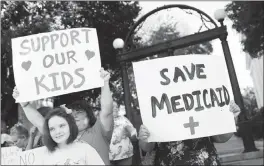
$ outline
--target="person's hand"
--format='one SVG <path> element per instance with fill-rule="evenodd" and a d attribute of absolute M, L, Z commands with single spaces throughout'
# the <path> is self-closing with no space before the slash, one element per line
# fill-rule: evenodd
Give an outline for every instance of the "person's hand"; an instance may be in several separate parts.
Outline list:
<path fill-rule="evenodd" d="M 30 132 L 29 133 L 31 137 L 35 137 L 37 133 L 38 129 L 37 131 L 37 127 L 33 126 L 30 128 Z"/>
<path fill-rule="evenodd" d="M 147 138 L 148 139 L 150 135 L 149 130 L 145 127 L 147 126 L 141 125 L 139 130 L 138 139 L 144 142 L 147 142 Z"/>
<path fill-rule="evenodd" d="M 234 116 L 236 122 L 237 124 L 238 115 L 239 115 L 241 110 L 240 109 L 238 105 L 233 101 L 230 101 L 229 108 L 230 112 L 232 112 Z"/>
<path fill-rule="evenodd" d="M 41 99 L 39 100 L 32 101 L 26 102 L 20 102 L 21 106 L 23 107 L 30 106 L 36 109 L 37 109 L 43 106 L 43 99 Z M 15 100 L 19 97 L 19 92 L 16 86 L 15 86 L 13 90 L 13 94 L 12 95 Z"/>
<path fill-rule="evenodd" d="M 109 72 L 104 70 L 104 68 L 101 68 L 100 71 L 100 75 L 102 79 L 106 82 L 108 82 L 110 78 L 110 73 Z"/>

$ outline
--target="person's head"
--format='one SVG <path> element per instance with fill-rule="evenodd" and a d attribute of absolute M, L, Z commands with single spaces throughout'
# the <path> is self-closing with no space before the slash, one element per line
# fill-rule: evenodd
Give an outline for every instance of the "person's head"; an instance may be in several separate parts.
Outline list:
<path fill-rule="evenodd" d="M 45 118 L 44 126 L 43 141 L 44 145 L 48 148 L 49 151 L 54 151 L 57 146 L 60 145 L 69 144 L 73 142 L 77 137 L 78 133 L 78 128 L 72 115 L 67 113 L 66 112 L 64 108 L 56 108 L 50 112 Z"/>
<path fill-rule="evenodd" d="M 113 113 L 114 117 L 123 116 L 125 116 L 126 112 L 125 110 L 125 106 L 122 104 L 117 103 L 119 102 L 114 101 L 113 104 Z"/>
<path fill-rule="evenodd" d="M 78 127 L 79 132 L 84 130 L 88 128 L 93 126 L 95 124 L 96 120 L 96 118 L 94 114 L 93 110 L 86 101 L 82 100 L 83 101 L 77 101 L 69 105 L 67 105 L 67 108 L 71 109 L 73 112 L 73 116 L 75 120 Z"/>
<path fill-rule="evenodd" d="M 14 145 L 20 148 L 25 148 L 27 145 L 29 136 L 29 132 L 28 131 L 22 124 L 18 123 L 16 124 L 12 127 L 10 131 L 10 135 L 12 140 L 13 143 L 14 141 Z"/>

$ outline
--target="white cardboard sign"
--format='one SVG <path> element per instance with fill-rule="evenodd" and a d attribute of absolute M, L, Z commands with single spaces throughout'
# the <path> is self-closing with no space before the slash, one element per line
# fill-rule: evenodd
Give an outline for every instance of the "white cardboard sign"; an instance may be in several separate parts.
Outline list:
<path fill-rule="evenodd" d="M 15 165 L 13 164 L 17 163 L 17 159 L 18 159 L 20 154 L 22 151 L 23 150 L 15 146 L 10 146 L 12 147 L 5 147 L 1 148 L 1 165 Z"/>
<path fill-rule="evenodd" d="M 103 81 L 100 75 L 101 61 L 98 41 L 96 29 L 92 28 L 73 28 L 75 29 L 61 30 L 47 33 L 43 33 L 22 37 L 12 39 L 13 66 L 16 85 L 20 94 L 16 102 L 24 102 L 29 101 L 75 92 L 91 89 L 103 86 Z"/>
<path fill-rule="evenodd" d="M 229 112 L 229 102 L 234 99 L 225 62 L 224 57 L 209 55 L 183 55 L 179 56 L 169 57 L 143 61 L 133 63 L 133 67 L 135 76 L 135 80 L 141 114 L 143 122 L 150 132 L 149 142 L 163 142 L 184 140 L 235 132 L 236 130 L 233 113 Z"/>
<path fill-rule="evenodd" d="M 11 153 L 7 156 L 2 153 L 1 154 L 1 159 L 2 157 L 1 164 L 2 165 L 43 165 L 43 160 L 45 160 L 45 156 L 47 152 L 46 148 L 44 145 L 43 147 L 37 148 L 31 150 L 23 151 L 22 153 L 21 149 L 12 153 Z M 7 152 L 17 147 L 8 147 L 6 148 L 1 148 L 1 152 L 3 149 Z"/>

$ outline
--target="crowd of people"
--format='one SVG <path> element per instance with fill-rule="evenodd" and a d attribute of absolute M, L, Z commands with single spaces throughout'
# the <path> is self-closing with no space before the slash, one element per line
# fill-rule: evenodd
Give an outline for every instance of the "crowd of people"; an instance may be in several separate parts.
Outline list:
<path fill-rule="evenodd" d="M 219 159 L 215 148 L 213 142 L 225 142 L 231 137 L 233 133 L 226 134 L 215 136 L 180 141 L 156 143 L 146 141 L 151 134 L 143 124 L 138 132 L 125 116 L 125 109 L 123 105 L 119 105 L 116 101 L 113 101 L 109 85 L 110 73 L 101 68 L 101 76 L 104 81 L 104 85 L 101 89 L 101 111 L 95 113 L 91 107 L 84 101 L 76 101 L 72 103 L 68 103 L 55 108 L 48 107 L 40 100 L 20 103 L 27 118 L 33 125 L 29 130 L 22 124 L 18 123 L 12 127 L 9 134 L 2 134 L 2 147 L 15 146 L 20 147 L 23 151 L 41 147 L 46 147 L 46 156 L 42 158 L 44 165 L 113 165 L 132 165 L 133 147 L 131 141 L 138 140 L 140 149 L 146 152 L 156 151 L 154 165 L 220 165 Z M 233 112 L 236 120 L 240 109 L 233 101 L 230 106 L 230 111 Z M 14 87 L 13 96 L 16 99 L 19 95 L 19 91 Z"/>

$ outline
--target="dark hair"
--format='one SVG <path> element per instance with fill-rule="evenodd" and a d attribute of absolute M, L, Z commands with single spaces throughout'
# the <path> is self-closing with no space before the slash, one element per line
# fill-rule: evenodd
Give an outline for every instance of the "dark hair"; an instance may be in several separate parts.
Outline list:
<path fill-rule="evenodd" d="M 93 109 L 87 102 L 83 100 L 78 100 L 80 101 L 76 101 L 69 105 L 66 105 L 67 108 L 77 111 L 82 111 L 86 112 L 87 117 L 89 120 L 89 124 L 91 128 L 95 123 L 96 121 L 96 117 L 94 116 Z"/>
<path fill-rule="evenodd" d="M 13 130 L 14 128 L 17 132 L 17 135 L 20 136 L 25 136 L 25 138 L 29 138 L 29 133 L 26 127 L 24 126 L 22 125 L 24 124 L 17 123 L 16 125 L 15 123 Z"/>
<path fill-rule="evenodd" d="M 49 113 L 45 118 L 43 129 L 43 141 L 44 145 L 48 148 L 49 151 L 53 152 L 57 146 L 57 144 L 52 138 L 50 134 L 48 123 L 51 118 L 55 116 L 61 117 L 65 119 L 67 122 L 69 126 L 70 131 L 70 135 L 67 141 L 67 144 L 69 144 L 73 142 L 77 137 L 78 133 L 78 128 L 74 119 L 72 115 L 71 114 L 67 114 L 64 108 L 59 108 L 61 107 L 57 108 L 56 108 L 49 112 Z"/>
<path fill-rule="evenodd" d="M 50 107 L 42 107 L 37 109 L 40 114 L 44 117 L 50 112 L 54 109 Z"/>

